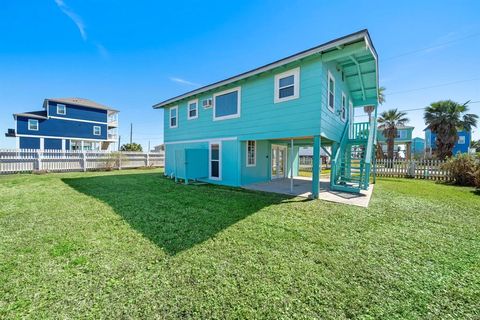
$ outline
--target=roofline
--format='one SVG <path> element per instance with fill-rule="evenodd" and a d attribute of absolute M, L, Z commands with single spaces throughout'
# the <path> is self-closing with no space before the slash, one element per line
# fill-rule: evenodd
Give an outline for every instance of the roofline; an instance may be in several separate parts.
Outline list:
<path fill-rule="evenodd" d="M 15 113 L 17 114 L 13 114 L 14 119 L 18 118 L 16 117 L 18 116 L 31 118 L 40 119 L 47 119 L 49 118 L 45 117 L 35 114 L 29 113 Z"/>
<path fill-rule="evenodd" d="M 70 102 L 66 102 L 59 99 L 51 98 L 45 98 L 44 101 L 43 108 L 46 108 L 46 106 L 48 103 L 48 101 L 56 102 L 64 104 L 66 103 L 67 104 L 75 105 L 94 109 L 110 111 L 119 112 L 119 110 L 114 109 L 107 106 L 101 107 L 88 106 L 81 103 Z"/>
<path fill-rule="evenodd" d="M 400 126 L 402 127 L 397 127 L 397 130 L 406 129 L 413 129 L 416 127 L 412 126 Z M 380 128 L 380 126 L 377 127 L 378 131 L 383 131 L 384 129 L 385 128 Z"/>
<path fill-rule="evenodd" d="M 153 105 L 154 110 L 155 109 L 161 108 L 178 101 L 189 97 L 195 95 L 235 82 L 278 67 L 326 50 L 334 48 L 342 44 L 355 41 L 355 40 L 366 39 L 366 45 L 371 48 L 376 60 L 378 60 L 377 52 L 374 47 L 367 28 L 354 33 L 335 39 L 320 45 L 300 52 L 257 68 L 251 70 L 237 75 L 199 88 L 174 97 Z"/>

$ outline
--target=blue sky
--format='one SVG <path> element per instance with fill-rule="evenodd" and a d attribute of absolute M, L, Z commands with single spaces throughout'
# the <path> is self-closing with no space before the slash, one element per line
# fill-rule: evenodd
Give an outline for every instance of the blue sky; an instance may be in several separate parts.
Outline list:
<path fill-rule="evenodd" d="M 449 98 L 459 102 L 480 101 L 480 34 L 480 1 L 327 1 L 184 1 L 56 0 L 4 1 L 0 4 L 0 147 L 15 147 L 14 139 L 5 138 L 3 133 L 14 124 L 12 113 L 40 109 L 45 97 L 85 97 L 121 110 L 120 131 L 123 143 L 128 139 L 130 122 L 134 127 L 133 140 L 144 145 L 161 143 L 163 138 L 162 111 L 150 108 L 154 103 L 195 88 L 256 67 L 349 33 L 368 27 L 379 55 L 380 67 L 380 84 L 387 88 L 386 102 L 381 110 L 397 107 L 409 110 L 423 107 L 434 101 Z M 408 113 L 417 136 L 423 136 L 423 111 L 413 111 Z M 480 103 L 473 103 L 470 112 L 480 114 Z M 480 138 L 478 128 L 473 135 Z"/>

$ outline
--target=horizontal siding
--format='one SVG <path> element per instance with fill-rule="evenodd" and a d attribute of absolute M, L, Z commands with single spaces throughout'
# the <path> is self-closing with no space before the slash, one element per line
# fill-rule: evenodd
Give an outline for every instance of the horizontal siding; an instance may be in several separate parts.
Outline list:
<path fill-rule="evenodd" d="M 61 104 L 55 102 L 49 101 L 48 112 L 49 116 L 63 117 L 68 118 L 83 120 L 93 121 L 100 122 L 107 122 L 107 111 L 103 110 L 74 105 L 68 104 L 63 104 L 66 105 L 66 115 L 57 114 L 57 104 Z"/>

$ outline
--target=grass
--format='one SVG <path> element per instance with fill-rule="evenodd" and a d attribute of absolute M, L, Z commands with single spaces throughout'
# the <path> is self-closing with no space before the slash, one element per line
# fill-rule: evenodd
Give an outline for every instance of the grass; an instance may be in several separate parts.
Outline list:
<path fill-rule="evenodd" d="M 118 172 L 1 176 L 0 184 L 0 318 L 306 318 L 455 319 L 480 317 L 480 195 L 472 189 L 404 179 L 378 181 L 369 209 L 222 187 L 178 185 L 163 177 L 160 171 L 131 170 Z"/>

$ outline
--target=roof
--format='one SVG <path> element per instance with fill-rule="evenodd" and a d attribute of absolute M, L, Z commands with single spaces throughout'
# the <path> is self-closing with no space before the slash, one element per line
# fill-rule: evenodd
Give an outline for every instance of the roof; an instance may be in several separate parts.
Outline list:
<path fill-rule="evenodd" d="M 51 101 L 55 102 L 68 104 L 82 106 L 98 109 L 103 110 L 115 111 L 118 112 L 118 110 L 116 110 L 107 106 L 103 105 L 91 100 L 83 98 L 71 97 L 73 98 L 49 98 L 45 99 L 44 103 L 44 107 L 46 106 L 47 102 L 47 101 Z"/>
<path fill-rule="evenodd" d="M 341 46 L 358 42 L 364 40 L 372 51 L 373 55 L 377 58 L 377 54 L 375 49 L 373 46 L 368 30 L 364 29 L 354 33 L 335 39 L 312 48 L 300 52 L 287 57 L 265 65 L 237 75 L 202 87 L 163 101 L 154 105 L 153 108 L 162 108 L 168 105 L 195 95 L 203 93 L 234 82 L 253 76 L 298 60 L 315 54 L 322 53 L 328 50 L 335 49 Z"/>
<path fill-rule="evenodd" d="M 17 115 L 18 116 L 20 116 L 27 117 L 37 119 L 47 119 L 47 112 L 45 111 L 33 111 L 29 112 L 17 113 L 13 115 L 16 120 Z"/>

